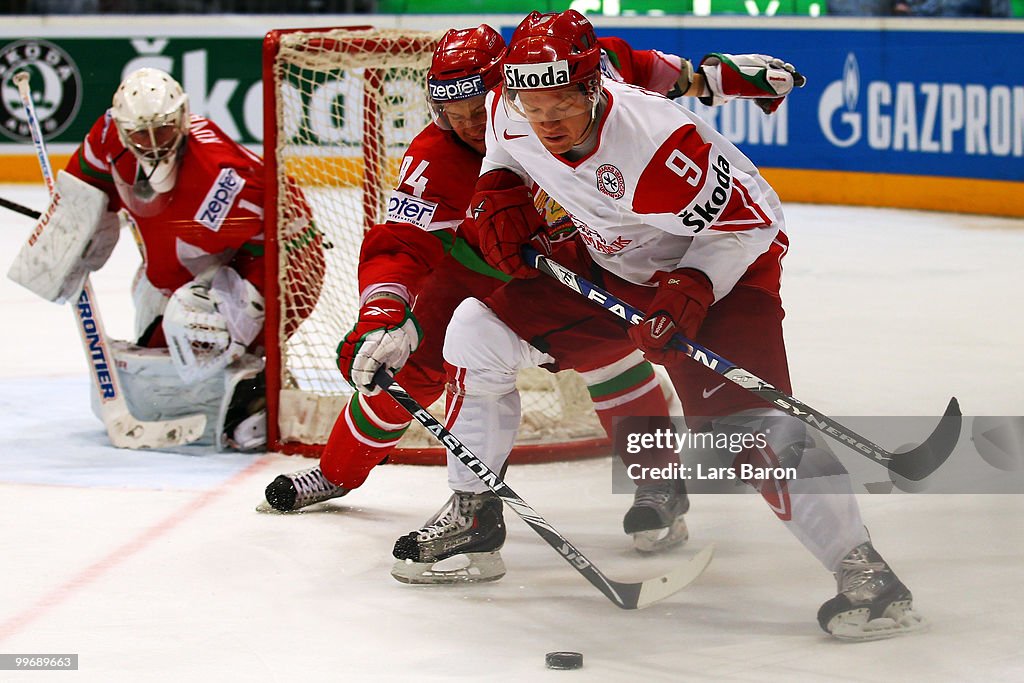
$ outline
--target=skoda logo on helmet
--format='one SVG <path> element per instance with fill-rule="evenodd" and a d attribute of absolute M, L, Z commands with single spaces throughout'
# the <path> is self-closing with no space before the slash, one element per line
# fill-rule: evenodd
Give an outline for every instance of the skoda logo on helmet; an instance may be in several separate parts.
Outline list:
<path fill-rule="evenodd" d="M 24 71 L 29 73 L 33 102 L 44 138 L 49 139 L 61 133 L 73 120 L 80 106 L 82 93 L 81 76 L 78 68 L 67 53 L 55 44 L 42 40 L 20 40 L 6 45 L 0 49 L 0 130 L 8 137 L 19 142 L 31 141 L 31 137 L 26 114 L 13 78 L 18 73 Z"/>
<path fill-rule="evenodd" d="M 513 89 L 534 89 L 549 88 L 567 85 L 570 83 L 570 74 L 567 60 L 558 60 L 560 61 L 535 64 L 504 64 L 504 75 L 506 87 Z"/>

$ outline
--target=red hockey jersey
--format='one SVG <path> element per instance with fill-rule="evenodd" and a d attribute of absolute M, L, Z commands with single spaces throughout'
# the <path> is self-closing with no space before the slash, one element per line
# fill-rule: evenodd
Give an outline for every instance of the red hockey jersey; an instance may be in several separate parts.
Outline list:
<path fill-rule="evenodd" d="M 174 190 L 149 201 L 139 198 L 133 190 L 138 171 L 137 161 L 122 143 L 109 110 L 92 127 L 82 144 L 70 159 L 66 171 L 105 191 L 110 199 L 109 210 L 126 209 L 134 223 L 143 243 L 146 276 L 154 286 L 168 293 L 190 281 L 199 273 L 214 265 L 230 265 L 263 292 L 264 274 L 261 259 L 263 248 L 263 165 L 260 158 L 228 137 L 212 122 L 193 114 Z"/>

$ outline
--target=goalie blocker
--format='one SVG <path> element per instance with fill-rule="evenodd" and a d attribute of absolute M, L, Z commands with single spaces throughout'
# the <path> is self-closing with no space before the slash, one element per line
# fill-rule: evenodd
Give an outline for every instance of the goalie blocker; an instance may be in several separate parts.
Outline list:
<path fill-rule="evenodd" d="M 107 210 L 108 198 L 104 192 L 63 171 L 59 171 L 50 204 L 15 258 L 8 272 L 9 278 L 49 301 L 60 303 L 75 299 L 81 291 L 89 273 L 98 269 L 105 264 L 117 243 L 120 225 L 118 215 Z"/>

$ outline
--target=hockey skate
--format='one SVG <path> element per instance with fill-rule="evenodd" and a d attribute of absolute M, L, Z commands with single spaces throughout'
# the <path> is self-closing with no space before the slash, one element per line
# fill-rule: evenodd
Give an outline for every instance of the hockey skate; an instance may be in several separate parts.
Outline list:
<path fill-rule="evenodd" d="M 911 592 L 896 576 L 870 543 L 866 542 L 855 548 L 843 559 L 836 575 L 839 593 L 822 605 L 818 612 L 818 621 L 822 629 L 840 640 L 861 641 L 881 639 L 922 630 L 928 623 L 913 609 Z"/>
<path fill-rule="evenodd" d="M 414 584 L 444 584 L 493 581 L 501 578 L 506 571 L 499 552 L 505 540 L 506 532 L 503 520 L 501 499 L 491 492 L 476 494 L 456 491 L 446 504 L 420 529 L 401 537 L 396 541 L 393 552 L 396 561 L 391 575 L 400 582 Z"/>
<path fill-rule="evenodd" d="M 295 511 L 310 505 L 346 495 L 350 490 L 332 484 L 322 473 L 318 465 L 311 468 L 293 473 L 279 475 L 265 489 L 266 504 L 256 509 L 266 512 L 272 511 L 285 512 Z"/>
<path fill-rule="evenodd" d="M 684 517 L 689 508 L 689 502 L 684 482 L 680 479 L 650 483 L 639 483 L 636 490 L 632 507 L 628 510 L 623 520 L 623 526 L 625 533 L 633 535 L 634 545 L 638 551 L 646 553 L 657 552 L 681 545 L 688 539 L 688 530 Z"/>

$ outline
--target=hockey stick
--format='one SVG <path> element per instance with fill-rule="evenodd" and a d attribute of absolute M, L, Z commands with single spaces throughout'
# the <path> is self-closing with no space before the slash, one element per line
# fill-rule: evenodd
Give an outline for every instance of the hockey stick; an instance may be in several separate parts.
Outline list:
<path fill-rule="evenodd" d="M 86 278 L 82 292 L 72 309 L 86 355 L 91 377 L 100 400 L 99 412 L 112 444 L 119 448 L 164 448 L 181 445 L 195 441 L 202 436 L 206 425 L 206 415 L 200 414 L 162 421 L 145 422 L 136 419 L 130 412 L 109 353 L 109 340 L 96 305 L 90 281 Z M 23 71 L 16 74 L 12 79 L 17 87 L 26 115 L 38 160 L 48 191 L 52 194 L 54 190 L 54 178 L 31 96 L 28 73 Z M 13 203 L 5 202 L 4 207 L 19 210 L 8 205 Z"/>
<path fill-rule="evenodd" d="M 714 551 L 714 545 L 707 546 L 684 565 L 667 574 L 636 583 L 619 582 L 608 578 L 571 543 L 520 497 L 492 470 L 478 458 L 422 406 L 395 382 L 393 378 L 382 368 L 374 375 L 374 383 L 389 394 L 489 488 L 520 516 L 523 520 L 585 578 L 621 609 L 643 608 L 670 596 L 686 587 L 698 578 L 710 562 Z"/>
<path fill-rule="evenodd" d="M 38 219 L 41 215 L 41 213 L 30 208 L 6 199 L 0 196 L 0 207 L 2 207 L 34 219 Z"/>
<path fill-rule="evenodd" d="M 906 479 L 918 481 L 928 476 L 946 461 L 958 441 L 961 429 L 961 414 L 956 397 L 951 399 L 937 427 L 923 443 L 910 451 L 899 453 L 890 452 L 827 416 L 697 343 L 676 333 L 670 343 L 675 348 L 684 352 L 690 358 L 845 445 L 871 460 L 883 464 L 892 472 Z M 639 324 L 646 318 L 645 314 L 539 252 L 529 244 L 522 249 L 525 260 L 542 272 L 633 325 Z"/>

